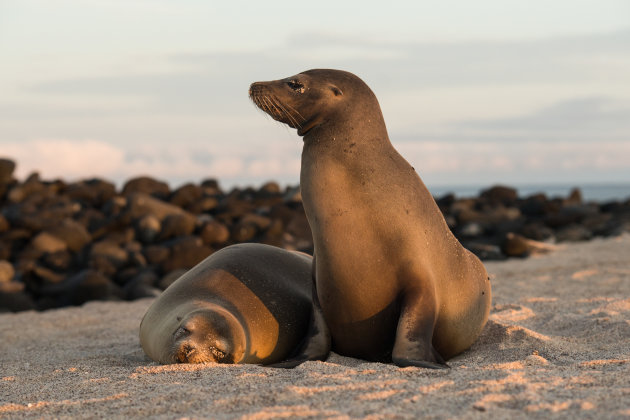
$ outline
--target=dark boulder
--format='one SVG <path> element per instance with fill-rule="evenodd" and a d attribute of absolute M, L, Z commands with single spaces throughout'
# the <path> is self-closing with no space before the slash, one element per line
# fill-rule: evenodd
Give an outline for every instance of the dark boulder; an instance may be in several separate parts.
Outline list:
<path fill-rule="evenodd" d="M 83 224 L 77 222 L 70 218 L 65 218 L 58 225 L 52 226 L 45 231 L 47 233 L 59 239 L 65 243 L 68 249 L 74 252 L 78 252 L 85 246 L 90 243 L 92 239 L 91 236 Z"/>
<path fill-rule="evenodd" d="M 0 234 L 1 234 L 8 231 L 10 228 L 11 227 L 7 219 L 1 214 L 0 215 Z"/>
<path fill-rule="evenodd" d="M 136 236 L 142 243 L 149 244 L 154 242 L 162 230 L 162 225 L 159 218 L 152 214 L 146 214 L 138 219 L 135 223 L 136 232 Z"/>
<path fill-rule="evenodd" d="M 123 296 L 121 289 L 112 282 L 109 278 L 98 271 L 88 269 L 82 271 L 66 280 L 62 283 L 49 287 L 43 290 L 43 294 L 49 295 L 55 298 L 58 306 L 75 305 L 81 305 L 89 301 L 98 300 L 121 300 Z"/>
<path fill-rule="evenodd" d="M 189 183 L 180 187 L 173 192 L 169 198 L 169 202 L 174 205 L 181 208 L 188 208 L 196 202 L 200 200 L 203 195 L 203 187 L 195 185 L 191 183 Z"/>
<path fill-rule="evenodd" d="M 116 194 L 116 189 L 114 184 L 100 179 L 89 179 L 91 180 L 81 181 L 75 183 L 69 184 L 65 187 L 64 194 L 72 200 L 80 202 L 86 206 L 99 207 L 103 206 L 107 201 L 112 199 Z"/>
<path fill-rule="evenodd" d="M 162 223 L 162 228 L 157 238 L 160 241 L 168 239 L 192 234 L 196 226 L 196 218 L 190 214 L 186 213 L 182 213 L 180 214 L 171 214 L 165 217 Z"/>
<path fill-rule="evenodd" d="M 25 290 L 25 286 L 23 283 L 16 281 L 11 281 L 7 282 L 0 282 L 0 313 L 5 312 L 16 312 L 36 309 L 35 308 L 35 303 L 33 299 Z"/>
<path fill-rule="evenodd" d="M 225 244 L 229 239 L 230 233 L 227 227 L 223 224 L 216 220 L 209 220 L 202 225 L 199 235 L 202 240 L 204 244 L 209 245 L 215 246 Z"/>
<path fill-rule="evenodd" d="M 211 254 L 214 250 L 204 245 L 200 238 L 192 236 L 175 239 L 169 247 L 169 256 L 161 264 L 162 272 L 167 273 L 179 268 L 190 269 Z"/>
<path fill-rule="evenodd" d="M 517 190 L 511 187 L 501 185 L 497 185 L 482 191 L 480 195 L 480 198 L 489 202 L 490 204 L 495 205 L 501 204 L 507 206 L 513 205 L 517 201 L 518 197 Z"/>
<path fill-rule="evenodd" d="M 543 223 L 534 221 L 527 223 L 519 229 L 519 233 L 527 238 L 539 241 L 547 240 L 554 237 L 554 231 Z"/>
<path fill-rule="evenodd" d="M 41 181 L 38 173 L 33 173 L 26 179 L 24 183 L 18 184 L 9 189 L 7 196 L 8 202 L 19 203 L 24 201 L 31 196 L 40 194 L 45 192 L 46 187 L 42 181 Z"/>
<path fill-rule="evenodd" d="M 168 247 L 161 245 L 150 245 L 143 248 L 142 252 L 148 264 L 153 265 L 159 265 L 163 263 L 169 256 L 170 252 Z"/>
<path fill-rule="evenodd" d="M 206 179 L 201 182 L 201 186 L 204 190 L 204 194 L 209 195 L 222 195 L 224 194 L 221 188 L 220 187 L 219 182 L 215 179 Z"/>
<path fill-rule="evenodd" d="M 72 267 L 73 263 L 73 256 L 70 252 L 66 251 L 56 251 L 58 252 L 48 253 L 44 255 L 40 258 L 40 262 L 46 267 L 57 272 L 66 272 Z"/>
<path fill-rule="evenodd" d="M 128 282 L 124 284 L 123 290 L 126 300 L 132 300 L 149 297 L 157 297 L 162 291 L 155 286 L 158 282 L 158 276 L 154 271 L 149 269 L 150 270 L 144 270 L 140 272 Z"/>
<path fill-rule="evenodd" d="M 15 161 L 8 159 L 4 158 L 0 158 L 0 185 L 5 185 L 10 183 L 13 179 L 13 173 L 16 167 Z"/>
<path fill-rule="evenodd" d="M 505 254 L 502 253 L 500 248 L 498 245 L 490 244 L 476 242 L 464 243 L 465 248 L 466 248 L 473 253 L 479 258 L 483 260 L 504 260 L 507 258 Z"/>
<path fill-rule="evenodd" d="M 9 282 L 14 279 L 15 271 L 13 265 L 8 261 L 0 259 L 0 283 L 5 283 Z"/>
<path fill-rule="evenodd" d="M 127 181 L 123 187 L 122 194 L 128 196 L 135 193 L 139 193 L 149 195 L 164 200 L 168 199 L 170 193 L 170 189 L 167 183 L 155 179 L 147 176 L 140 176 Z"/>

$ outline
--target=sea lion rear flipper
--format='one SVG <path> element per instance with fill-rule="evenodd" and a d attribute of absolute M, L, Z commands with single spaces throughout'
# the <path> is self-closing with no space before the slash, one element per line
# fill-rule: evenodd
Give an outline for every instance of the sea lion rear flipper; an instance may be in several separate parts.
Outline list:
<path fill-rule="evenodd" d="M 269 365 L 269 367 L 282 368 L 293 368 L 308 360 L 327 360 L 331 347 L 331 336 L 327 325 L 324 319 L 323 312 L 320 305 L 317 293 L 315 278 L 315 257 L 313 257 L 312 294 L 312 307 L 308 331 L 305 337 L 297 349 L 293 356 L 284 361 Z"/>
<path fill-rule="evenodd" d="M 432 342 L 436 313 L 434 296 L 426 291 L 424 293 L 418 292 L 407 292 L 403 303 L 396 333 L 395 343 L 393 348 L 392 357 L 393 363 L 400 367 L 413 366 L 435 369 L 445 369 L 450 368 L 441 356 L 434 348 Z"/>

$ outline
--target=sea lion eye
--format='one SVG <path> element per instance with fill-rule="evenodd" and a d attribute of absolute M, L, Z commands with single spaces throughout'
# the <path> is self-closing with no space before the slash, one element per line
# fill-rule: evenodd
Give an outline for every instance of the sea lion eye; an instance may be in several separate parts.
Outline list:
<path fill-rule="evenodd" d="M 186 336 L 190 335 L 191 331 L 188 329 L 182 326 L 178 327 L 173 334 L 174 339 L 177 340 L 178 340 L 183 337 Z"/>
<path fill-rule="evenodd" d="M 299 93 L 303 93 L 305 89 L 303 84 L 296 80 L 291 80 L 287 82 L 287 84 L 290 88 Z"/>

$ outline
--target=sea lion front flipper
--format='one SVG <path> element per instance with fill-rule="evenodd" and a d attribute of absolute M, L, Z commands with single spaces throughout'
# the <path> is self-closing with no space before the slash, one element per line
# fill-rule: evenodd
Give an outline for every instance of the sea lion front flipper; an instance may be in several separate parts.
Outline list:
<path fill-rule="evenodd" d="M 392 356 L 393 363 L 400 367 L 413 366 L 435 369 L 446 369 L 450 368 L 432 345 L 433 332 L 435 323 L 436 313 L 435 297 L 432 293 L 426 291 L 407 292 L 401 309 Z"/>
<path fill-rule="evenodd" d="M 298 350 L 294 356 L 284 361 L 269 365 L 269 367 L 280 368 L 293 368 L 306 361 L 313 360 L 326 360 L 330 352 L 331 344 L 330 334 L 324 320 L 321 308 L 317 308 L 313 304 L 313 311 L 311 314 L 311 321 L 309 324 L 309 330 Z"/>
<path fill-rule="evenodd" d="M 315 257 L 313 257 L 312 282 L 312 308 L 308 331 L 302 342 L 297 348 L 297 350 L 293 356 L 284 361 L 269 365 L 269 367 L 282 368 L 293 368 L 306 361 L 313 360 L 320 360 L 322 361 L 327 359 L 331 349 L 331 336 L 327 325 L 325 321 L 318 297 L 315 279 Z"/>

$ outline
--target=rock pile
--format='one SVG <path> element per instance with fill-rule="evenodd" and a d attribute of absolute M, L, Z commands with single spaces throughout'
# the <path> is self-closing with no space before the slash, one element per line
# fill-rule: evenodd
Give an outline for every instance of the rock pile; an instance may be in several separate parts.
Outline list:
<path fill-rule="evenodd" d="M 283 190 L 275 183 L 270 182 L 258 189 L 234 189 L 226 194 L 214 180 L 203 181 L 200 185 L 186 184 L 172 191 L 167 184 L 148 177 L 130 179 L 119 193 L 111 182 L 96 179 L 67 183 L 60 180 L 44 181 L 35 173 L 23 182 L 17 182 L 12 175 L 15 166 L 13 162 L 0 159 L 0 311 L 42 310 L 70 305 L 78 305 L 90 300 L 128 300 L 157 295 L 184 272 L 218 249 L 238 242 L 260 242 L 291 249 L 312 252 L 312 239 L 297 187 Z"/>
<path fill-rule="evenodd" d="M 614 201 L 606 203 L 584 202 L 579 189 L 574 189 L 568 197 L 549 198 L 541 193 L 523 198 L 518 198 L 516 189 L 504 186 L 495 186 L 481 192 L 480 197 L 458 199 L 452 195 L 447 195 L 436 200 L 450 228 L 462 243 L 466 247 L 483 259 L 503 259 L 509 257 L 525 257 L 536 251 L 548 249 L 545 245 L 549 243 L 583 241 L 598 236 L 615 236 L 630 231 L 630 199 L 623 202 Z"/>
<path fill-rule="evenodd" d="M 157 295 L 184 272 L 215 251 L 230 244 L 245 242 L 259 242 L 311 253 L 313 248 L 310 229 L 304 213 L 298 188 L 281 189 L 277 183 L 269 182 L 258 189 L 248 188 L 224 192 L 215 180 L 205 180 L 198 185 L 187 184 L 173 190 L 165 183 L 148 177 L 130 179 L 119 192 L 111 182 L 97 179 L 68 183 L 61 180 L 44 181 L 36 173 L 19 183 L 14 177 L 15 162 L 0 158 L 0 311 L 40 310 L 80 304 L 90 300 L 129 300 Z M 572 241 L 619 234 L 630 229 L 630 201 L 600 204 L 583 202 L 577 189 L 570 197 L 549 199 L 544 194 L 519 199 L 515 190 L 507 187 L 493 187 L 476 198 L 459 199 L 451 195 L 439 198 L 437 202 L 453 232 L 465 245 L 483 258 L 500 258 L 529 255 L 534 241 Z"/>

